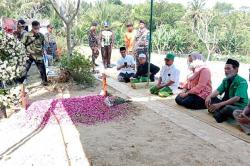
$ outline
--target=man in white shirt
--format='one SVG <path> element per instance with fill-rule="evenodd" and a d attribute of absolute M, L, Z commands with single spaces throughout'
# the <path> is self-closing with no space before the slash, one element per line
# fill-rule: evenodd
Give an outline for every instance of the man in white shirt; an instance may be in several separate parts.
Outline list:
<path fill-rule="evenodd" d="M 135 61 L 133 56 L 131 55 L 127 55 L 126 53 L 126 49 L 125 47 L 121 47 L 120 49 L 121 57 L 122 55 L 121 59 L 118 60 L 117 65 L 117 70 L 121 72 L 119 73 L 118 77 L 118 81 L 123 82 L 130 82 L 130 78 L 134 76 L 135 72 Z"/>
<path fill-rule="evenodd" d="M 150 90 L 151 94 L 155 94 L 160 96 L 161 97 L 167 97 L 176 93 L 177 89 L 178 89 L 180 72 L 174 65 L 174 61 L 175 55 L 172 53 L 168 53 L 166 56 L 165 60 L 165 64 L 162 68 L 160 73 L 160 77 L 157 85 L 152 87 Z"/>

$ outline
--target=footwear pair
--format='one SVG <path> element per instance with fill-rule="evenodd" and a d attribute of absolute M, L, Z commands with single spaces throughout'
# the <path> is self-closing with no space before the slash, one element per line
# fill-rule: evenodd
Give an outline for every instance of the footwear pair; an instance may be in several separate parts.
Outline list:
<path fill-rule="evenodd" d="M 110 65 L 105 65 L 105 68 L 114 68 Z"/>
<path fill-rule="evenodd" d="M 48 86 L 48 82 L 44 81 L 42 81 L 41 85 L 46 86 Z"/>

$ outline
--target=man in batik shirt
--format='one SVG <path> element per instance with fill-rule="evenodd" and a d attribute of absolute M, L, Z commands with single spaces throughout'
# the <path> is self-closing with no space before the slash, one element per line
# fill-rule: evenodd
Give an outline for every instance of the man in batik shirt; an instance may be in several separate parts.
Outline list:
<path fill-rule="evenodd" d="M 45 46 L 46 52 L 47 54 L 52 56 L 54 58 L 52 59 L 57 59 L 57 48 L 56 39 L 53 33 L 53 30 L 54 28 L 50 23 L 47 27 L 47 31 L 48 31 L 45 35 Z"/>
<path fill-rule="evenodd" d="M 146 27 L 146 26 L 145 22 L 141 20 L 139 25 L 139 29 L 137 31 L 135 38 L 135 43 L 134 48 L 135 58 L 137 63 L 137 67 L 139 63 L 138 59 L 138 55 L 143 54 L 145 54 L 148 61 L 148 48 L 149 40 L 148 42 L 149 36 L 149 31 Z"/>
<path fill-rule="evenodd" d="M 95 62 L 99 55 L 98 44 L 98 37 L 96 27 L 97 29 L 97 23 L 95 22 L 93 22 L 91 27 L 89 33 L 88 37 L 89 45 L 92 51 L 92 59 L 93 69 L 95 66 L 99 66 L 95 63 L 97 62 Z"/>

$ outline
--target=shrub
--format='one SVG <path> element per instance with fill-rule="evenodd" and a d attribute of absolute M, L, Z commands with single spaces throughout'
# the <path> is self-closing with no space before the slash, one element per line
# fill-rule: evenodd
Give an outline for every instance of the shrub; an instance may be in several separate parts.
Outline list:
<path fill-rule="evenodd" d="M 3 32 L 0 32 L 0 80 L 3 81 L 10 81 L 17 77 L 19 77 L 25 69 L 24 66 L 28 58 L 25 52 L 25 48 L 24 45 L 11 35 L 9 35 Z"/>
<path fill-rule="evenodd" d="M 28 58 L 25 52 L 25 48 L 24 45 L 11 35 L 5 33 L 0 31 L 0 108 L 4 107 L 9 108 L 13 106 L 17 106 L 19 104 L 20 96 L 20 89 L 18 86 L 14 85 L 8 87 L 4 87 L 4 89 L 1 89 L 2 81 L 3 83 L 10 82 L 14 79 L 22 75 L 22 73 L 25 69 L 24 66 Z"/>
<path fill-rule="evenodd" d="M 82 84 L 89 86 L 91 86 L 95 83 L 95 79 L 91 72 L 92 66 L 92 62 L 87 58 L 83 55 L 78 52 L 75 51 L 69 59 L 69 61 L 67 56 L 63 56 L 63 57 L 60 62 L 61 63 L 61 67 L 66 69 L 69 70 L 70 73 L 72 77 L 77 83 Z"/>

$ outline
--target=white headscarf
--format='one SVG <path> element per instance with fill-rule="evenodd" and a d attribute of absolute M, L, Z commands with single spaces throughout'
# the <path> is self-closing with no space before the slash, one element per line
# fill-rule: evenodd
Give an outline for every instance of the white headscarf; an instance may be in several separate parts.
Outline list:
<path fill-rule="evenodd" d="M 192 56 L 191 57 L 193 61 L 193 63 L 192 61 L 189 65 L 190 70 L 192 67 L 194 69 L 204 66 L 205 64 L 204 56 L 201 54 L 197 52 L 193 52 L 188 56 Z"/>
<path fill-rule="evenodd" d="M 207 68 L 207 67 L 204 61 L 204 56 L 201 54 L 197 52 L 193 52 L 189 55 L 191 56 L 193 61 L 189 64 L 189 68 L 192 69 L 194 69 L 192 74 L 188 76 L 188 80 L 190 81 L 194 79 L 198 76 L 200 72 L 203 68 Z"/>

